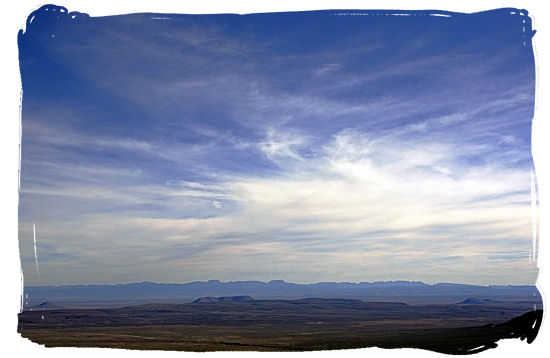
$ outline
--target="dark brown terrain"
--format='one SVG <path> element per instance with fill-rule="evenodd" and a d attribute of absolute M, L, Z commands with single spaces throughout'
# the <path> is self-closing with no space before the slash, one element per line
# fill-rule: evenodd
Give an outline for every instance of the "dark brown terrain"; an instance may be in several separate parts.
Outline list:
<path fill-rule="evenodd" d="M 495 347 L 498 340 L 505 338 L 522 338 L 530 342 L 536 337 L 542 317 L 542 310 L 536 309 L 531 302 L 510 302 L 467 300 L 459 304 L 415 305 L 387 302 L 366 302 L 348 299 L 255 300 L 248 297 L 235 299 L 226 298 L 216 299 L 210 297 L 185 304 L 155 304 L 109 309 L 44 309 L 40 307 L 20 313 L 18 329 L 22 336 L 47 346 L 104 347 L 134 349 L 204 351 L 228 350 L 295 351 L 370 347 L 397 348 L 412 347 L 454 354 L 468 354 Z"/>

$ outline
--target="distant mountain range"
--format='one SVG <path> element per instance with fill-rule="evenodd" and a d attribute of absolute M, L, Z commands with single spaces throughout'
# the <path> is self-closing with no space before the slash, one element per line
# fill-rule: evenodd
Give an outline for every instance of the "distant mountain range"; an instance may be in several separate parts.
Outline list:
<path fill-rule="evenodd" d="M 210 297 L 249 296 L 255 299 L 297 299 L 314 297 L 319 298 L 334 298 L 357 299 L 365 301 L 389 301 L 413 304 L 444 303 L 456 303 L 466 300 L 464 303 L 475 303 L 467 300 L 472 297 L 482 300 L 495 300 L 524 301 L 542 303 L 540 294 L 535 286 L 483 286 L 449 283 L 428 284 L 421 282 L 402 281 L 368 282 L 353 283 L 349 282 L 323 282 L 311 284 L 301 284 L 286 282 L 282 280 L 273 280 L 268 282 L 254 281 L 236 281 L 224 282 L 215 280 L 174 284 L 164 284 L 148 282 L 106 285 L 33 286 L 24 286 L 25 307 L 32 307 L 42 302 L 65 307 L 87 306 L 91 307 L 106 306 L 117 306 L 148 303 L 182 303 Z"/>

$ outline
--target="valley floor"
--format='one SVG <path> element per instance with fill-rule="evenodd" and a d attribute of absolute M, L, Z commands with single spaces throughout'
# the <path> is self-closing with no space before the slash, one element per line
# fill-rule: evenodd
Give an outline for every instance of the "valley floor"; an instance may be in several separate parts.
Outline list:
<path fill-rule="evenodd" d="M 542 310 L 533 310 L 531 304 L 506 302 L 476 305 L 435 305 L 415 306 L 398 303 L 373 303 L 356 300 L 321 299 L 299 300 L 257 300 L 242 302 L 172 304 L 156 304 L 110 309 L 63 309 L 24 311 L 19 318 L 19 331 L 23 337 L 47 346 L 98 347 L 151 350 L 217 351 L 221 350 L 288 351 L 343 349 L 368 347 L 399 348 L 418 348 L 453 354 L 468 354 L 495 347 L 498 340 L 505 338 L 522 338 L 530 342 L 536 337 L 542 318 Z"/>

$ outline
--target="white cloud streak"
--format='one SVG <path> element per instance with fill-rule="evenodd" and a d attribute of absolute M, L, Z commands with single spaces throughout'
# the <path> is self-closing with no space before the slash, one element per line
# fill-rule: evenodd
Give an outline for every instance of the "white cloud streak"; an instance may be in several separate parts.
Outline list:
<path fill-rule="evenodd" d="M 101 202 L 114 201 L 144 205 L 164 204 L 164 216 L 125 215 L 119 211 L 113 215 L 96 212 L 53 227 L 49 222 L 42 228 L 44 241 L 63 238 L 63 251 L 80 255 L 83 275 L 94 270 L 90 264 L 112 267 L 114 276 L 120 261 L 129 255 L 150 268 L 153 276 L 161 274 L 170 281 L 214 278 L 251 279 L 281 278 L 302 281 L 341 280 L 360 281 L 369 276 L 418 279 L 441 281 L 451 276 L 458 281 L 481 283 L 520 283 L 532 278 L 536 269 L 529 260 L 510 261 L 529 246 L 531 228 L 529 174 L 520 168 L 507 168 L 497 164 L 465 168 L 460 165 L 460 151 L 453 144 L 432 142 L 420 145 L 389 137 L 375 137 L 353 130 L 338 132 L 313 158 L 300 158 L 300 166 L 292 162 L 305 140 L 270 132 L 269 140 L 280 144 L 281 151 L 269 153 L 283 169 L 279 175 L 264 178 L 247 175 L 226 176 L 212 184 L 189 181 L 173 181 L 161 186 L 118 186 L 102 194 L 83 188 L 76 192 L 69 188 L 58 188 L 53 196 L 76 196 L 78 202 L 93 198 Z M 194 266 L 193 274 L 171 273 L 167 268 Z M 313 270 L 305 267 L 305 262 L 321 264 L 332 269 Z M 448 256 L 457 258 L 451 267 L 439 266 Z M 483 270 L 483 274 L 472 277 L 473 268 Z M 499 276 L 498 271 L 516 273 L 509 277 Z M 180 210 L 180 216 L 165 217 L 167 212 L 174 214 Z M 395 267 L 387 267 L 388 254 Z M 461 150 L 476 152 L 476 146 Z M 227 204 L 233 209 L 221 211 Z M 498 261 L 494 257 L 510 257 Z M 395 269 L 401 265 L 408 270 Z"/>

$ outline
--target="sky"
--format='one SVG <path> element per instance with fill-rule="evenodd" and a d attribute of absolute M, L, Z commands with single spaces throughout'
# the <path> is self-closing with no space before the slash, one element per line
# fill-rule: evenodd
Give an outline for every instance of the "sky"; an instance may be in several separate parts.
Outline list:
<path fill-rule="evenodd" d="M 35 15 L 18 40 L 23 91 L 19 220 L 19 242 L 25 285 L 52 285 L 151 281 L 172 283 L 199 280 L 285 280 L 293 282 L 404 280 L 485 284 L 535 284 L 537 274 L 533 237 L 533 214 L 531 132 L 535 93 L 535 70 L 529 17 L 515 10 L 469 15 L 445 13 L 433 17 L 426 13 L 329 11 L 325 12 L 195 16 L 152 14 L 92 17 L 52 7 Z"/>

